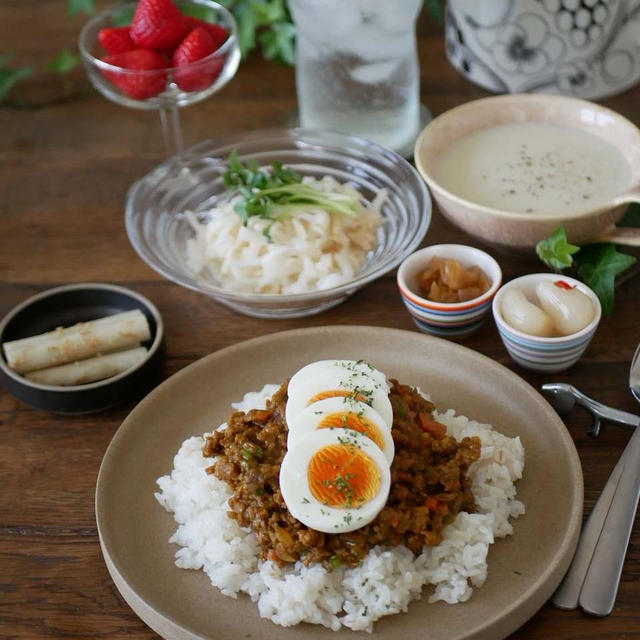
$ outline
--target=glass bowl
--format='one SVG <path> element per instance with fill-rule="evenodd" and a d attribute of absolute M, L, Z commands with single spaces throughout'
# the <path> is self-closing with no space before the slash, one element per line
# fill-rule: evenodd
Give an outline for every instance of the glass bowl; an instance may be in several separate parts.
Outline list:
<path fill-rule="evenodd" d="M 293 318 L 319 313 L 340 303 L 364 285 L 393 269 L 420 244 L 429 226 L 431 218 L 431 200 L 423 181 L 413 167 L 398 154 L 364 139 L 328 131 L 291 129 L 287 130 L 267 130 L 231 135 L 204 142 L 169 159 L 131 187 L 127 196 L 125 219 L 129 239 L 141 258 L 156 271 L 174 282 L 205 294 L 243 314 L 265 318 Z M 190 270 L 187 265 L 186 244 L 195 234 L 184 214 L 186 210 L 200 215 L 227 196 L 223 175 L 227 168 L 227 158 L 234 149 L 242 162 L 253 160 L 265 167 L 277 160 L 305 176 L 320 177 L 328 175 L 357 189 L 367 203 L 372 201 L 380 189 L 387 189 L 387 197 L 381 211 L 384 222 L 377 231 L 377 247 L 368 253 L 364 264 L 354 280 L 335 287 L 294 294 L 249 294 L 223 288 L 215 281 Z"/>
<path fill-rule="evenodd" d="M 206 13 L 207 21 L 219 24 L 229 32 L 228 38 L 215 52 L 206 57 L 178 68 L 171 67 L 149 70 L 130 70 L 107 63 L 100 58 L 107 55 L 98 44 L 98 34 L 101 29 L 130 23 L 137 2 L 119 4 L 93 17 L 81 30 L 78 43 L 82 61 L 89 79 L 95 88 L 107 98 L 123 106 L 151 110 L 190 105 L 205 99 L 218 91 L 234 76 L 241 58 L 237 40 L 237 26 L 232 14 L 221 5 L 210 0 L 182 0 L 179 4 L 181 10 L 187 13 L 195 8 Z M 160 86 L 155 95 L 139 99 L 128 96 L 118 85 L 128 81 L 144 83 L 150 87 Z M 186 91 L 180 88 L 180 78 L 189 75 L 209 76 L 211 83 L 199 89 Z"/>

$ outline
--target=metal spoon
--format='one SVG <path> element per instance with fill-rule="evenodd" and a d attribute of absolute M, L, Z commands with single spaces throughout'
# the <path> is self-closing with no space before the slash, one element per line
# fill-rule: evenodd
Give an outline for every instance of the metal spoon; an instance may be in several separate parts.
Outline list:
<path fill-rule="evenodd" d="M 640 429 L 636 429 L 623 453 L 624 466 L 599 539 L 580 594 L 579 603 L 584 611 L 593 615 L 604 616 L 609 614 L 613 609 L 629 540 L 633 526 L 640 493 Z M 638 360 L 639 346 L 632 361 L 629 380 L 629 386 L 635 398 L 640 402 L 640 360 Z"/>
<path fill-rule="evenodd" d="M 579 603 L 582 605 L 581 592 L 606 521 L 625 465 L 626 455 L 623 453 L 610 476 L 599 498 L 583 528 L 577 549 L 567 574 L 550 600 L 558 608 L 567 609 L 576 609 Z M 640 417 L 605 406 L 583 394 L 573 386 L 563 383 L 544 384 L 542 390 L 560 415 L 566 415 L 576 403 L 588 409 L 593 414 L 594 422 L 589 432 L 593 437 L 599 434 L 601 422 L 605 420 L 618 424 L 634 427 L 640 425 Z M 604 609 L 601 606 L 587 601 L 586 595 L 584 609 L 596 615 L 606 615 L 606 613 L 595 613 Z M 617 581 L 614 588 L 617 592 Z"/>

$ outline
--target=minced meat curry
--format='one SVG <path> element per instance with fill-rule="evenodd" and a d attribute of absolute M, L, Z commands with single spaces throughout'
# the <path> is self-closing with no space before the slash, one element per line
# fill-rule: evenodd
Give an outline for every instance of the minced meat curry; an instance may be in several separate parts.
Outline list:
<path fill-rule="evenodd" d="M 307 527 L 289 513 L 279 488 L 279 470 L 287 448 L 287 428 L 285 417 L 287 394 L 286 383 L 275 393 L 265 410 L 232 413 L 226 429 L 215 432 L 206 439 L 202 454 L 217 457 L 207 471 L 228 484 L 233 491 L 229 514 L 239 525 L 253 530 L 262 548 L 262 558 L 274 561 L 281 565 L 301 560 L 306 564 L 321 563 L 331 568 L 344 564 L 356 567 L 374 545 L 393 546 L 403 544 L 418 555 L 424 545 L 436 545 L 441 541 L 443 529 L 461 511 L 474 511 L 474 502 L 466 470 L 480 455 L 480 442 L 477 437 L 463 438 L 460 442 L 445 433 L 447 429 L 432 418 L 433 405 L 412 388 L 391 379 L 392 387 L 389 396 L 393 409 L 392 435 L 396 453 L 391 466 L 391 490 L 385 507 L 371 523 L 355 531 L 337 534 L 326 534 Z"/>

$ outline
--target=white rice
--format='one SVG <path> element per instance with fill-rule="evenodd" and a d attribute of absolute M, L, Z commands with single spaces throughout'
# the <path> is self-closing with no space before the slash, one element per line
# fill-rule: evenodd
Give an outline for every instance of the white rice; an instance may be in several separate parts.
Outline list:
<path fill-rule="evenodd" d="M 482 444 L 480 458 L 468 469 L 478 512 L 473 514 L 462 512 L 445 528 L 443 541 L 437 547 L 428 547 L 417 557 L 404 546 L 392 548 L 374 547 L 358 568 L 340 569 L 329 572 L 319 565 L 306 567 L 300 562 L 282 569 L 272 562 L 259 560 L 259 546 L 251 530 L 242 528 L 226 515 L 231 491 L 225 483 L 203 471 L 212 464 L 212 458 L 204 458 L 201 452 L 206 435 L 186 439 L 174 459 L 173 472 L 156 480 L 161 491 L 155 497 L 174 517 L 179 526 L 169 541 L 181 547 L 176 553 L 176 566 L 186 569 L 203 569 L 223 594 L 234 597 L 240 592 L 247 593 L 257 605 L 261 616 L 283 626 L 291 626 L 304 621 L 337 630 L 342 626 L 355 630 L 371 631 L 374 622 L 383 616 L 406 611 L 410 602 L 421 597 L 424 585 L 432 585 L 429 602 L 443 601 L 452 604 L 469 600 L 475 587 L 481 587 L 487 576 L 487 553 L 495 538 L 510 535 L 513 527 L 508 519 L 524 514 L 524 504 L 516 499 L 515 481 L 523 475 L 524 451 L 519 438 L 508 438 L 486 425 L 448 411 L 433 415 L 447 426 L 448 433 L 459 439 L 466 436 L 479 436 Z M 252 408 L 264 408 L 266 401 L 278 389 L 278 385 L 266 385 L 260 393 L 248 393 L 234 408 L 246 411 Z"/>

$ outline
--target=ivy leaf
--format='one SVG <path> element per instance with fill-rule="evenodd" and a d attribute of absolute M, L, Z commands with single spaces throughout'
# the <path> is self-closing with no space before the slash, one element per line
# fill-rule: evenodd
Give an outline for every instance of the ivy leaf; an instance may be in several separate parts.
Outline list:
<path fill-rule="evenodd" d="M 617 224 L 617 226 L 628 227 L 640 227 L 640 203 L 632 203 L 627 209 L 621 219 Z"/>
<path fill-rule="evenodd" d="M 95 11 L 93 0 L 67 0 L 67 12 L 69 16 L 73 17 L 82 12 L 88 15 L 93 15 Z"/>
<path fill-rule="evenodd" d="M 293 24 L 285 22 L 281 22 L 273 25 L 270 29 L 265 31 L 260 34 L 259 39 L 262 49 L 263 56 L 267 59 L 274 59 L 282 63 L 293 65 L 295 62 L 295 36 L 296 30 Z"/>
<path fill-rule="evenodd" d="M 569 243 L 564 228 L 561 226 L 554 231 L 549 237 L 539 242 L 536 246 L 536 251 L 541 260 L 555 271 L 562 271 L 563 269 L 572 265 L 573 261 L 572 255 L 579 251 L 580 247 Z"/>
<path fill-rule="evenodd" d="M 438 24 L 442 25 L 444 22 L 444 9 L 442 0 L 425 0 L 425 4 L 431 14 Z"/>
<path fill-rule="evenodd" d="M 68 50 L 64 50 L 54 58 L 48 61 L 46 64 L 47 69 L 59 74 L 64 74 L 68 73 L 78 65 L 80 58 Z"/>
<path fill-rule="evenodd" d="M 31 67 L 25 66 L 20 68 L 14 69 L 7 66 L 11 59 L 10 55 L 4 54 L 0 56 L 0 103 L 10 91 L 19 81 L 32 75 L 32 71 Z"/>
<path fill-rule="evenodd" d="M 614 291 L 615 277 L 627 269 L 636 262 L 636 258 L 632 256 L 618 252 L 614 244 L 593 244 L 582 248 L 576 257 L 576 261 L 578 274 L 585 284 L 595 292 L 601 303 L 604 315 L 610 316 L 613 310 L 614 302 Z"/>

